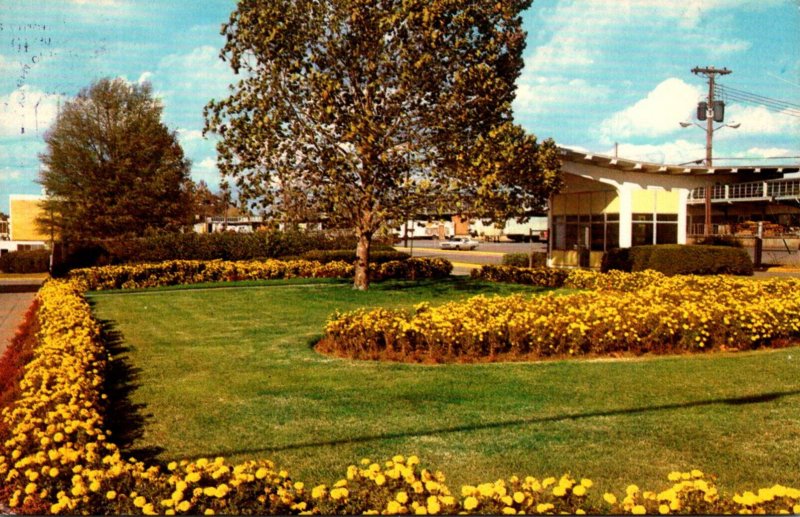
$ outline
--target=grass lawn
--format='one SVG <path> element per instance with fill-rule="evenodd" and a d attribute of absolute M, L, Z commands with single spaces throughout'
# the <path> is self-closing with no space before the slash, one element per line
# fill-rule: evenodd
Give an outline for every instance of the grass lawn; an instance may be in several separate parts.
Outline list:
<path fill-rule="evenodd" d="M 120 441 L 137 455 L 152 453 L 157 460 L 223 456 L 234 461 L 255 458 L 271 458 L 300 481 L 331 483 L 344 475 L 346 466 L 364 457 L 382 461 L 396 454 L 417 454 L 426 466 L 444 471 L 454 492 L 461 484 L 488 481 L 512 475 L 558 476 L 565 472 L 592 478 L 598 486 L 593 492 L 623 489 L 629 481 L 651 489 L 665 488 L 667 472 L 695 468 L 719 475 L 720 488 L 729 492 L 781 483 L 800 487 L 800 348 L 745 353 L 615 360 L 572 360 L 535 363 L 418 365 L 350 361 L 321 356 L 311 348 L 331 312 L 366 306 L 409 306 L 427 299 L 434 304 L 476 294 L 534 289 L 517 286 L 453 280 L 415 285 L 403 283 L 374 284 L 369 292 L 354 292 L 347 283 L 268 282 L 249 287 L 91 293 L 96 316 L 111 323 L 121 340 L 115 359 L 129 404 L 118 423 Z"/>

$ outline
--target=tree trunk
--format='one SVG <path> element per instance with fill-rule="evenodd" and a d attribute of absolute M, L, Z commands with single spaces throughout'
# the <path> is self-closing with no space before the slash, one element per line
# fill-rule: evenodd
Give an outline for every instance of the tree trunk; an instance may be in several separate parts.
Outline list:
<path fill-rule="evenodd" d="M 367 233 L 357 232 L 358 241 L 357 242 L 355 270 L 355 275 L 353 288 L 360 290 L 367 290 L 369 286 L 369 274 L 368 270 L 371 241 L 371 234 Z"/>

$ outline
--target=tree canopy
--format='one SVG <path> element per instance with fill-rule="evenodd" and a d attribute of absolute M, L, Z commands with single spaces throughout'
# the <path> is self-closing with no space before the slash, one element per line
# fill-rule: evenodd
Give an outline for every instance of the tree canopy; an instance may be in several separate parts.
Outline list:
<path fill-rule="evenodd" d="M 83 242 L 109 238 L 141 235 L 149 229 L 176 229 L 190 222 L 190 162 L 185 158 L 175 132 L 168 129 L 161 121 L 162 105 L 153 95 L 149 84 L 132 84 L 118 78 L 96 81 L 63 106 L 54 124 L 45 135 L 46 149 L 40 158 L 43 165 L 39 180 L 46 190 L 45 213 L 64 240 L 70 242 Z"/>
<path fill-rule="evenodd" d="M 557 153 L 553 141 L 540 142 L 513 123 L 511 107 L 522 62 L 525 35 L 519 15 L 532 0 L 477 2 L 470 0 L 241 0 L 222 30 L 228 41 L 220 54 L 241 77 L 228 98 L 210 102 L 206 109 L 206 130 L 222 135 L 218 147 L 220 171 L 235 180 L 241 196 L 264 209 L 290 219 L 323 213 L 332 223 L 353 228 L 358 239 L 355 287 L 368 287 L 367 263 L 371 238 L 383 225 L 397 223 L 415 211 L 436 210 L 496 219 L 522 215 L 526 209 L 540 207 L 559 182 Z"/>

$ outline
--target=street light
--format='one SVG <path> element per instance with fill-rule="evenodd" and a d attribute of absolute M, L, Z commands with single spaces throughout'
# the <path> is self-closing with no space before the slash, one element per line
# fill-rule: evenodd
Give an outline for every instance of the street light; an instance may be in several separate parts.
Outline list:
<path fill-rule="evenodd" d="M 726 124 L 722 124 L 716 127 L 711 124 L 711 116 L 708 119 L 709 122 L 706 127 L 693 122 L 679 122 L 681 127 L 686 128 L 694 125 L 706 132 L 706 156 L 705 163 L 706 167 L 712 167 L 713 159 L 712 150 L 713 133 L 722 128 L 727 127 L 732 129 L 736 129 L 740 127 L 741 123 Z M 705 188 L 705 194 L 704 199 L 705 203 L 705 214 L 704 235 L 708 237 L 711 233 L 711 184 L 709 183 Z"/>

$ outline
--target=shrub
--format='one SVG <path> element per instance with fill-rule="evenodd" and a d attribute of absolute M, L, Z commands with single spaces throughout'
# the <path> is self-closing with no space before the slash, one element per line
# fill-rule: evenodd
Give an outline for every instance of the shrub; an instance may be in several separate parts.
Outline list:
<path fill-rule="evenodd" d="M 547 257 L 546 253 L 540 252 L 535 252 L 531 254 L 521 253 L 515 253 L 505 254 L 502 259 L 502 265 L 521 267 L 531 267 L 531 262 L 530 260 L 532 254 L 533 257 L 533 262 L 532 267 L 538 268 L 541 267 L 546 267 L 546 261 Z"/>
<path fill-rule="evenodd" d="M 337 261 L 352 263 L 356 260 L 356 250 L 312 250 L 302 254 L 300 257 L 305 260 L 316 261 L 322 263 Z M 376 251 L 371 251 L 370 256 L 370 262 L 374 264 L 381 264 L 391 261 L 401 261 L 410 258 L 410 254 L 392 250 L 379 249 Z"/>
<path fill-rule="evenodd" d="M 533 268 L 508 266 L 485 265 L 478 269 L 473 269 L 470 276 L 475 279 L 499 282 L 504 282 L 555 288 L 564 286 L 564 283 L 569 275 L 569 271 L 564 269 L 549 268 L 545 267 Z"/>
<path fill-rule="evenodd" d="M 50 251 L 45 249 L 33 250 L 13 251 L 0 256 L 0 271 L 7 273 L 40 273 L 49 271 L 50 255 Z"/>
<path fill-rule="evenodd" d="M 753 274 L 753 264 L 745 249 L 727 246 L 683 245 L 654 245 L 612 250 L 604 255 L 601 266 L 601 271 L 606 272 L 613 269 L 625 271 L 643 271 L 649 269 L 661 272 L 667 275 L 688 274 L 708 275 L 721 274 L 728 274 L 748 276 Z"/>

